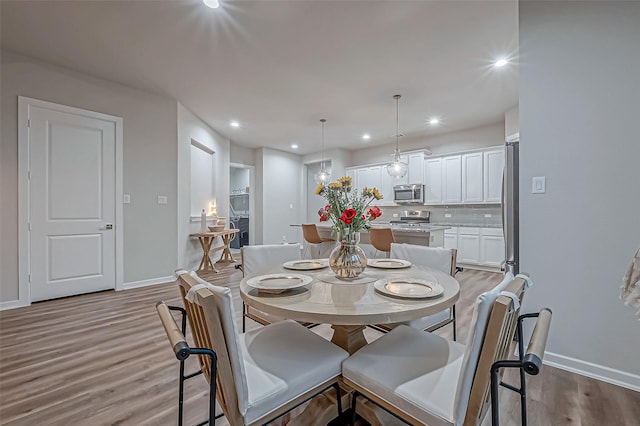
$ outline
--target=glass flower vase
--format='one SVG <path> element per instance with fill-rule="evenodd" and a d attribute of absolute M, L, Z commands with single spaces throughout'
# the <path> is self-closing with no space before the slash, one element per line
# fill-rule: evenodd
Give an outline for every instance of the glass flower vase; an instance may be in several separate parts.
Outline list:
<path fill-rule="evenodd" d="M 367 260 L 364 251 L 359 247 L 360 235 L 359 231 L 354 233 L 344 234 L 338 233 L 336 246 L 329 255 L 329 266 L 339 279 L 353 279 L 358 277 L 365 269 L 367 264 Z"/>

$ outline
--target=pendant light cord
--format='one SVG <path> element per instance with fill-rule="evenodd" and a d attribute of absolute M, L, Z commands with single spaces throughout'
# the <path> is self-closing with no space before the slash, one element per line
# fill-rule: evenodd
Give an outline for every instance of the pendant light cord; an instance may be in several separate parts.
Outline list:
<path fill-rule="evenodd" d="M 322 124 L 321 138 L 322 142 L 321 153 L 321 170 L 324 170 L 324 131 L 326 120 L 326 119 L 322 118 L 324 119 L 320 119 L 320 121 Z"/>
<path fill-rule="evenodd" d="M 398 159 L 399 157 L 399 104 L 399 100 L 402 96 L 398 94 L 393 96 L 395 100 L 396 98 L 396 143 L 395 158 Z"/>

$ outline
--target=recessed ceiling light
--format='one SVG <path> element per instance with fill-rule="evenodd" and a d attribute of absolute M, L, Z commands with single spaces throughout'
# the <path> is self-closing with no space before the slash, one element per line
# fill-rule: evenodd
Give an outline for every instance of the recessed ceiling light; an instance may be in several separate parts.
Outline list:
<path fill-rule="evenodd" d="M 214 8 L 214 9 L 219 7 L 219 3 L 218 0 L 203 0 L 203 2 L 206 6 L 210 8 Z"/>
<path fill-rule="evenodd" d="M 362 139 L 365 140 L 370 140 L 371 136 L 367 133 L 366 133 L 362 135 Z"/>
<path fill-rule="evenodd" d="M 438 118 L 434 117 L 430 119 L 429 122 L 430 125 L 436 125 L 440 123 L 440 120 Z"/>
<path fill-rule="evenodd" d="M 236 128 L 240 127 L 240 123 L 238 121 L 234 120 L 230 122 L 230 126 Z"/>
<path fill-rule="evenodd" d="M 495 62 L 494 63 L 494 67 L 502 67 L 508 64 L 508 60 L 503 58 L 501 59 L 500 59 Z"/>
<path fill-rule="evenodd" d="M 298 145 L 296 144 L 291 144 L 291 148 L 293 149 L 297 149 L 298 147 Z"/>

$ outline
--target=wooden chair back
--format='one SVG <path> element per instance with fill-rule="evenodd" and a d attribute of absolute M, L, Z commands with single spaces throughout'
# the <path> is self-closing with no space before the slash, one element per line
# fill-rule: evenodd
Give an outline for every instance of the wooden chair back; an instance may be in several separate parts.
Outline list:
<path fill-rule="evenodd" d="M 370 228 L 369 231 L 370 242 L 376 250 L 387 252 L 391 252 L 391 244 L 395 242 L 393 234 L 391 228 Z"/>
<path fill-rule="evenodd" d="M 211 302 L 206 308 L 215 310 L 207 314 L 215 319 L 210 320 L 211 328 L 207 324 L 207 315 L 203 306 L 193 303 L 186 299 L 186 295 L 192 287 L 199 284 L 196 280 L 187 273 L 183 273 L 178 276 L 177 280 L 194 342 L 194 346 L 213 349 L 216 353 L 217 359 L 217 371 L 216 394 L 218 402 L 231 425 L 242 425 L 244 421 L 238 409 L 238 397 L 234 382 L 229 356 L 225 345 L 215 347 L 212 343 L 212 336 L 219 342 L 224 342 L 224 336 L 220 319 L 215 303 Z M 209 356 L 199 355 L 198 359 L 202 370 L 208 381 L 211 375 L 211 362 Z M 208 289 L 201 289 L 196 292 L 202 298 L 212 296 Z"/>
<path fill-rule="evenodd" d="M 525 279 L 517 276 L 507 287 L 504 293 L 516 295 L 517 301 L 508 295 L 503 294 L 498 297 L 493 304 L 488 320 L 472 386 L 463 426 L 473 426 L 480 424 L 490 405 L 490 370 L 495 361 L 508 359 L 516 330 L 520 306 L 526 285 Z"/>
<path fill-rule="evenodd" d="M 324 241 L 320 236 L 318 232 L 317 228 L 315 224 L 302 224 L 303 238 L 309 243 L 314 244 L 318 244 Z"/>

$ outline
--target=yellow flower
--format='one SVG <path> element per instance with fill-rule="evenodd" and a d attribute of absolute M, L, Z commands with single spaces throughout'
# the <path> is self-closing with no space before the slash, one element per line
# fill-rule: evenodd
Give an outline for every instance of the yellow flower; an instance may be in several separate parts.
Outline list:
<path fill-rule="evenodd" d="M 329 185 L 329 187 L 334 189 L 338 189 L 342 187 L 342 184 L 337 182 L 331 182 Z"/>
<path fill-rule="evenodd" d="M 322 182 L 320 183 L 319 183 L 314 192 L 315 192 L 316 195 L 320 195 L 323 192 L 324 186 Z"/>
<path fill-rule="evenodd" d="M 348 176 L 345 176 L 340 178 L 339 177 L 338 182 L 343 185 L 342 186 L 346 187 L 351 186 L 352 182 L 352 178 Z"/>
<path fill-rule="evenodd" d="M 377 188 L 373 188 L 373 195 L 376 200 L 384 199 L 382 193 L 381 195 Z"/>

